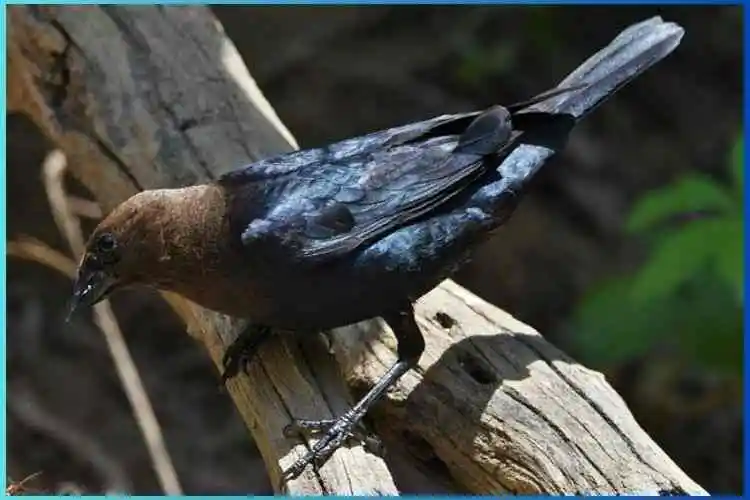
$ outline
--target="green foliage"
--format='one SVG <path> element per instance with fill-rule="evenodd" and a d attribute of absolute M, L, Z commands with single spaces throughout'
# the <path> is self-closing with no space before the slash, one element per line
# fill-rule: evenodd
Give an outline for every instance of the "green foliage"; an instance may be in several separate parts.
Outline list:
<path fill-rule="evenodd" d="M 456 78 L 460 84 L 471 90 L 487 85 L 488 81 L 501 78 L 510 73 L 518 67 L 521 53 L 521 46 L 533 45 L 532 52 L 550 53 L 554 55 L 559 38 L 557 31 L 556 7 L 547 5 L 524 8 L 524 15 L 519 18 L 522 24 L 518 26 L 519 31 L 525 34 L 521 43 L 508 37 L 501 38 L 499 42 L 488 44 L 481 41 L 478 34 L 473 32 L 463 33 L 456 44 L 457 63 L 454 69 Z"/>
<path fill-rule="evenodd" d="M 742 200 L 744 196 L 744 142 L 741 135 L 740 137 L 735 143 L 732 152 L 732 170 L 734 185 L 736 189 L 735 193 L 738 199 Z"/>
<path fill-rule="evenodd" d="M 625 227 L 632 232 L 639 232 L 652 228 L 666 219 L 686 213 L 705 211 L 709 212 L 726 210 L 731 211 L 735 203 L 733 195 L 705 176 L 693 175 L 688 175 L 672 186 L 646 194 L 634 207 Z"/>
<path fill-rule="evenodd" d="M 517 52 L 515 45 L 508 42 L 492 46 L 482 46 L 477 41 L 472 41 L 463 47 L 456 71 L 456 75 L 460 82 L 470 88 L 478 87 L 491 78 L 500 76 L 512 70 L 515 65 Z"/>
<path fill-rule="evenodd" d="M 626 230 L 650 241 L 651 249 L 647 259 L 635 273 L 611 279 L 590 292 L 578 307 L 573 319 L 578 347 L 589 362 L 607 366 L 635 357 L 657 344 L 672 344 L 693 361 L 741 376 L 742 362 L 744 281 L 743 256 L 743 215 L 744 149 L 741 135 L 732 148 L 730 159 L 730 179 L 728 185 L 721 185 L 707 177 L 691 174 L 664 188 L 645 195 L 634 205 L 626 224 Z"/>

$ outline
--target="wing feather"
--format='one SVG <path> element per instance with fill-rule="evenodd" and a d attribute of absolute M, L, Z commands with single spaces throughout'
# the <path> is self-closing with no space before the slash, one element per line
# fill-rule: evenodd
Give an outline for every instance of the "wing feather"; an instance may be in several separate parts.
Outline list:
<path fill-rule="evenodd" d="M 232 225 L 246 247 L 271 242 L 293 252 L 302 260 L 320 262 L 340 257 L 432 211 L 463 191 L 485 172 L 495 169 L 502 157 L 519 142 L 523 132 L 512 129 L 510 111 L 497 105 L 487 111 L 443 116 L 338 142 L 325 147 L 298 151 L 261 161 L 225 175 L 218 181 L 233 194 Z M 561 92 L 544 94 L 548 98 Z"/>

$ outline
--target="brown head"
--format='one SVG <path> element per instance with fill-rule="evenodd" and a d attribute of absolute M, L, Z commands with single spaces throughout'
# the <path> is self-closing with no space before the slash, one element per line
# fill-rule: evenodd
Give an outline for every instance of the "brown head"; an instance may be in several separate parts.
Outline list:
<path fill-rule="evenodd" d="M 199 262 L 206 252 L 206 242 L 215 240 L 221 224 L 223 209 L 223 199 L 215 186 L 203 185 L 179 189 L 150 190 L 136 194 L 117 207 L 100 222 L 89 238 L 79 265 L 68 317 L 80 306 L 91 306 L 106 298 L 116 289 L 133 284 L 144 284 L 170 290 L 173 281 L 186 274 L 180 266 L 188 265 L 188 261 Z"/>

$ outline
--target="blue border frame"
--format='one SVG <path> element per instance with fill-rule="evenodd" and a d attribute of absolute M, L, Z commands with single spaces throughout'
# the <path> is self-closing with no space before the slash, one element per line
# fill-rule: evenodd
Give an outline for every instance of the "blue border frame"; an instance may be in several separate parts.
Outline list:
<path fill-rule="evenodd" d="M 611 5 L 710 5 L 714 4 L 727 5 L 741 5 L 745 6 L 745 2 L 722 0 L 707 1 L 693 0 L 682 0 L 604 1 L 593 0 L 574 2 L 562 0 L 545 0 L 490 2 L 478 0 L 471 1 L 427 0 L 398 1 L 394 0 L 371 0 L 366 2 L 325 0 L 319 1 L 279 0 L 274 2 L 264 1 L 245 1 L 231 0 L 216 3 L 224 4 L 289 5 L 307 5 L 316 4 L 339 5 L 374 5 L 397 4 L 413 5 L 426 4 L 441 5 L 456 4 L 524 4 Z M 3 56 L 0 65 L 2 75 L 3 97 L 3 107 L 6 108 L 7 90 L 6 67 L 7 54 L 6 31 L 6 4 L 73 4 L 77 5 L 96 4 L 153 4 L 154 2 L 135 0 L 128 2 L 95 2 L 87 0 L 54 2 L 34 1 L 25 2 L 0 0 L 3 4 L 0 12 L 2 36 L 0 40 Z M 2 298 L 4 305 L 0 318 L 0 327 L 2 331 L 2 384 L 3 407 L 5 411 L 5 403 L 7 370 L 5 353 L 6 345 L 6 258 L 0 265 L 2 275 Z M 747 124 L 750 120 L 750 109 L 747 98 L 750 87 L 748 76 L 749 69 L 748 56 L 745 50 L 744 55 L 744 119 L 743 136 L 747 144 Z M 750 446 L 750 437 L 747 432 L 747 407 L 750 394 L 747 383 L 747 372 L 744 371 L 744 450 Z M 6 187 L 6 141 L 3 139 L 0 155 L 2 160 L 3 174 L 0 184 L 7 208 Z M 743 16 L 744 22 L 743 30 L 744 46 L 747 47 L 750 41 L 750 31 L 746 28 L 750 20 L 750 9 L 744 8 Z M 7 237 L 6 222 L 6 212 L 4 209 L 0 218 L 3 232 L 6 236 L 0 244 L 5 254 Z M 2 444 L 5 451 L 7 446 L 6 433 L 6 411 L 0 417 L 2 424 Z M 159 3 L 174 5 L 203 4 L 206 2 L 197 2 L 174 0 L 168 0 Z M 7 485 L 6 454 L 0 460 L 0 469 Z M 4 139 L 6 135 L 6 113 L 1 113 L 0 126 Z M 744 464 L 745 486 L 750 473 L 750 465 L 745 457 Z M 745 332 L 750 325 L 750 313 L 745 309 Z M 744 350 L 745 364 L 750 354 L 750 348 L 745 341 Z M 745 244 L 745 270 L 750 256 L 750 249 Z M 750 228 L 750 219 L 746 217 L 744 222 L 745 234 Z M 745 215 L 750 211 L 750 201 L 745 197 Z M 750 182 L 745 175 L 745 190 Z M 746 289 L 749 281 L 746 272 L 745 277 Z M 245 497 L 220 497 L 224 498 L 247 498 Z M 748 162 L 745 155 L 745 169 Z M 451 497 L 455 498 L 472 498 L 470 497 Z M 435 498 L 426 496 L 421 498 Z"/>

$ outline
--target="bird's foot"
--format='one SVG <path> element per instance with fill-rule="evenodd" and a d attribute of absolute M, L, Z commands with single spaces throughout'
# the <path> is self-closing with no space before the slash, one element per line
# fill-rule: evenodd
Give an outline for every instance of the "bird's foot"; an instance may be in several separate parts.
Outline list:
<path fill-rule="evenodd" d="M 285 427 L 284 434 L 287 437 L 293 437 L 297 435 L 301 435 L 309 437 L 330 432 L 333 427 L 337 423 L 337 419 L 310 420 L 304 419 L 295 419 L 292 423 Z M 361 423 L 356 423 L 349 431 L 345 441 L 351 441 L 362 445 L 369 452 L 379 456 L 383 455 L 385 451 L 381 440 L 377 437 L 368 433 L 368 432 Z"/>
<path fill-rule="evenodd" d="M 222 361 L 222 365 L 224 369 L 221 378 L 222 384 L 237 375 L 241 369 L 244 372 L 252 361 L 260 346 L 271 334 L 271 328 L 264 326 L 251 324 L 242 332 L 238 336 L 228 347 L 225 352 Z"/>
<path fill-rule="evenodd" d="M 361 416 L 351 410 L 337 419 L 313 420 L 297 419 L 283 430 L 286 437 L 292 437 L 300 434 L 307 437 L 317 434 L 324 434 L 303 457 L 299 459 L 284 472 L 281 479 L 285 482 L 297 477 L 301 474 L 307 465 L 312 465 L 316 469 L 326 462 L 334 452 L 348 441 L 354 441 L 360 443 L 371 453 L 381 456 L 385 451 L 379 438 L 368 434 L 366 430 L 360 424 Z"/>

